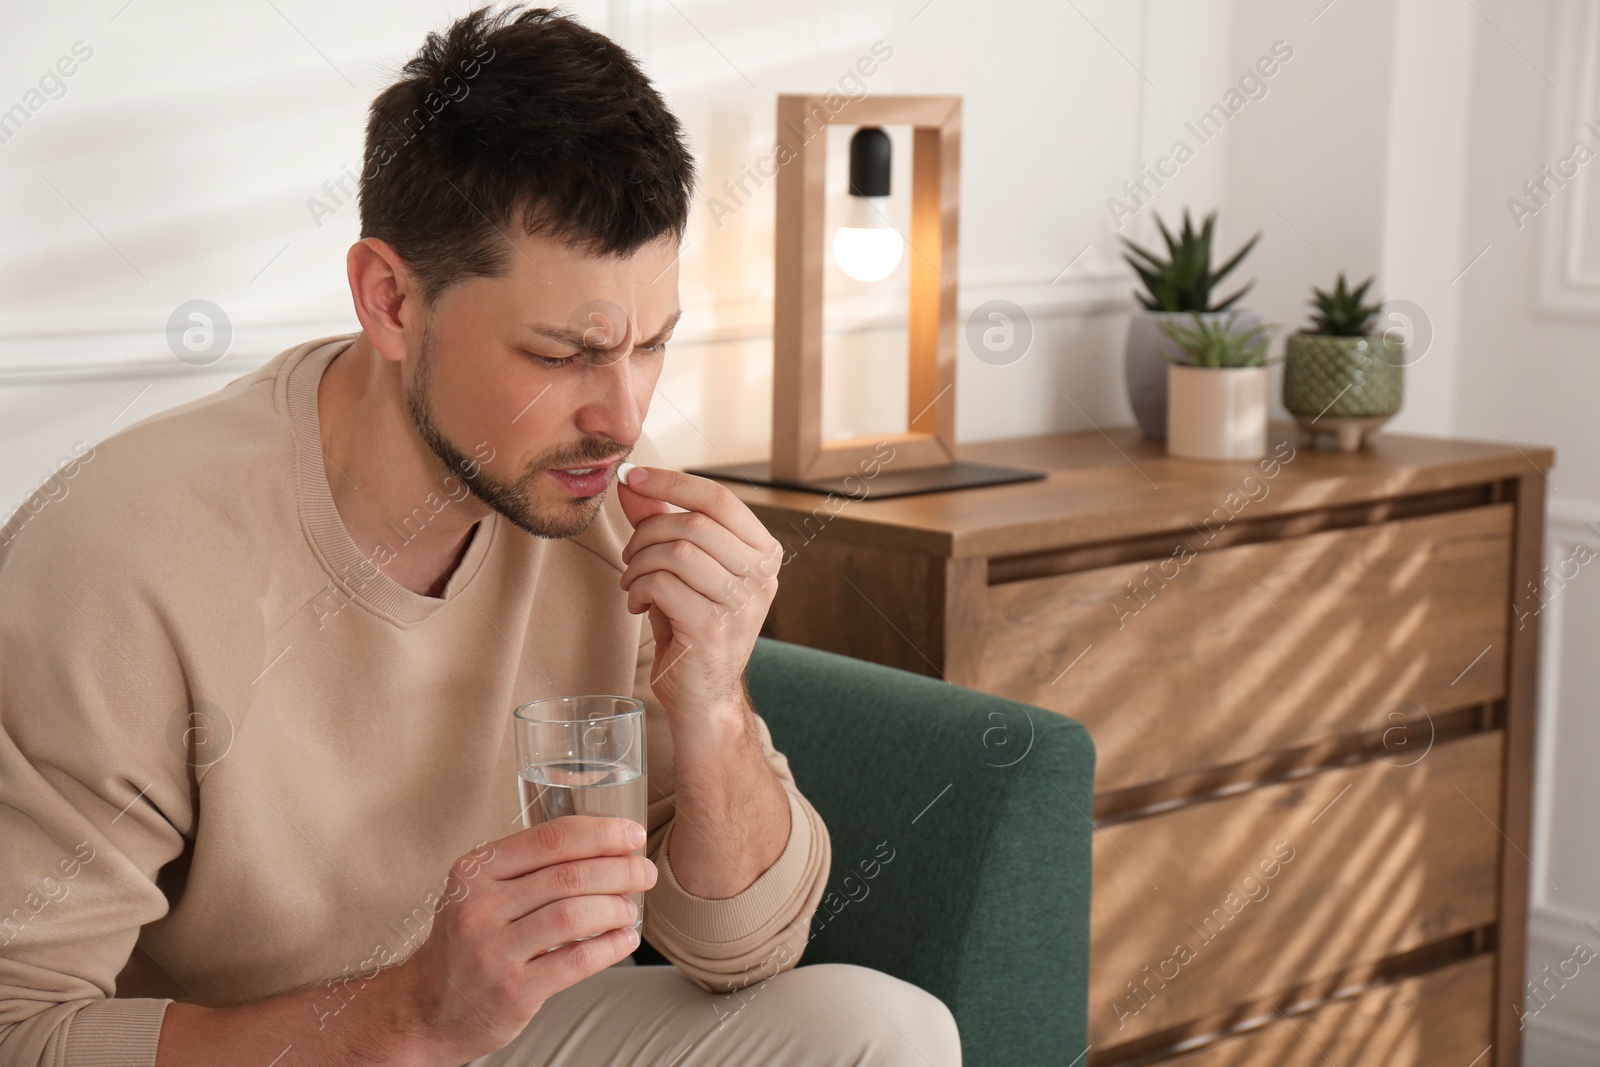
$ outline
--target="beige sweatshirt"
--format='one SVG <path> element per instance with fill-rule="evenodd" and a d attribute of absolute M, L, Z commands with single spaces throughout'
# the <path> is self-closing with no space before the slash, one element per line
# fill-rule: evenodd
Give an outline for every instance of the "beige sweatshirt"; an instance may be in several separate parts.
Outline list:
<path fill-rule="evenodd" d="M 648 704 L 649 854 L 661 875 L 646 897 L 644 937 L 703 988 L 721 993 L 796 964 L 831 866 L 829 833 L 760 723 L 765 755 L 790 794 L 790 838 L 777 862 L 737 896 L 716 901 L 687 893 L 674 878 L 667 849 L 674 822 L 674 749 L 664 712 L 648 687 L 655 646 L 647 616 L 627 613 L 620 555 L 633 530 L 612 493 L 586 532 L 566 540 L 537 539 L 495 514 L 480 522 L 442 598 L 414 594 L 372 566 L 445 506 L 441 494 L 425 499 L 385 545 L 355 545 L 339 517 L 325 475 L 315 400 L 321 371 L 355 334 L 300 344 L 209 395 L 137 422 L 84 453 L 0 528 L 0 1065 L 150 1065 L 167 1003 L 174 999 L 216 1006 L 328 981 L 318 1018 L 331 1021 L 364 975 L 419 948 L 443 900 L 453 859 L 520 829 L 511 710 L 539 696 L 600 692 L 637 695 Z"/>

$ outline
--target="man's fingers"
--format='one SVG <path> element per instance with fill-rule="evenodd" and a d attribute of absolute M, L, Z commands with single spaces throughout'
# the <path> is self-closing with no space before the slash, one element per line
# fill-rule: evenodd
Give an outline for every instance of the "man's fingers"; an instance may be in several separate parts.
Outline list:
<path fill-rule="evenodd" d="M 731 571 L 736 569 L 729 563 L 735 563 L 751 552 L 748 545 L 707 514 L 695 512 L 675 512 L 648 517 L 636 529 L 620 555 L 625 566 L 631 563 L 635 555 L 649 545 L 679 540 L 692 542 Z"/>
<path fill-rule="evenodd" d="M 644 521 L 654 516 L 670 513 L 671 505 L 664 501 L 650 497 L 618 480 L 615 484 L 617 488 L 617 499 L 631 525 L 637 529 Z"/>
<path fill-rule="evenodd" d="M 507 948 L 513 958 L 525 961 L 535 959 L 559 945 L 631 925 L 638 918 L 631 899 L 620 895 L 594 895 L 590 896 L 563 898 L 510 924 L 506 930 Z"/>
<path fill-rule="evenodd" d="M 506 883 L 504 906 L 497 909 L 498 917 L 507 922 L 516 922 L 564 899 L 584 898 L 600 895 L 626 896 L 647 891 L 656 883 L 657 871 L 654 862 L 639 853 L 625 856 L 605 856 L 565 862 L 541 869 Z"/>
<path fill-rule="evenodd" d="M 688 585 L 672 571 L 658 570 L 645 575 L 631 584 L 628 594 L 628 609 L 631 614 L 638 614 L 652 606 L 658 607 L 666 617 L 677 625 L 685 626 L 691 630 L 703 623 L 708 626 L 716 620 L 729 614 L 720 600 L 710 600 Z"/>
<path fill-rule="evenodd" d="M 638 554 L 619 583 L 627 590 L 648 574 L 659 572 L 674 574 L 694 591 L 713 603 L 727 605 L 747 600 L 759 586 L 759 579 L 747 576 L 742 580 L 697 545 L 688 541 L 675 540 L 662 544 L 650 545 Z"/>
<path fill-rule="evenodd" d="M 636 932 L 629 928 L 612 930 L 597 937 L 568 944 L 549 952 L 534 956 L 525 966 L 543 969 L 555 968 L 565 976 L 555 981 L 557 989 L 564 989 L 582 979 L 605 969 L 631 953 L 637 948 Z"/>
<path fill-rule="evenodd" d="M 516 878 L 547 866 L 567 861 L 605 855 L 621 855 L 643 848 L 644 838 L 634 843 L 627 834 L 630 825 L 637 826 L 631 819 L 570 814 L 515 833 L 497 842 L 494 856 L 482 867 L 490 877 L 502 880 Z"/>
<path fill-rule="evenodd" d="M 753 548 L 766 549 L 774 540 L 764 526 L 743 502 L 723 484 L 714 480 L 663 467 L 641 467 L 635 467 L 625 488 L 642 496 L 676 505 L 692 512 L 704 512 Z"/>

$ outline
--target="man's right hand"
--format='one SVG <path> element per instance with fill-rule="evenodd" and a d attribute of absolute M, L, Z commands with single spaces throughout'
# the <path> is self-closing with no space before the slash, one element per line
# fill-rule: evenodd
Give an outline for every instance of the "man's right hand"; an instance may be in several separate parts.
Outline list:
<path fill-rule="evenodd" d="M 426 943 L 395 969 L 395 990 L 414 1041 L 430 1050 L 428 1060 L 461 1064 L 509 1045 L 551 996 L 618 962 L 637 947 L 632 925 L 637 916 L 630 894 L 646 891 L 656 882 L 656 866 L 643 855 L 644 828 L 628 819 L 576 815 L 559 818 L 494 841 L 490 860 L 480 861 L 481 849 L 458 858 L 450 873 L 469 888 L 438 912 Z M 637 828 L 638 842 L 628 839 L 629 828 Z"/>
<path fill-rule="evenodd" d="M 487 862 L 480 849 L 459 858 L 451 868 L 446 904 L 436 915 L 427 941 L 410 957 L 364 980 L 334 1020 L 324 1019 L 327 990 L 314 986 L 243 1005 L 215 1008 L 175 1001 L 168 1005 L 160 1033 L 156 1067 L 209 1066 L 223 1061 L 335 1064 L 380 1063 L 413 1067 L 454 1067 L 509 1045 L 550 997 L 621 960 L 636 947 L 631 928 L 635 916 L 628 894 L 644 892 L 656 883 L 656 867 L 626 835 L 631 819 L 568 815 L 495 841 Z"/>

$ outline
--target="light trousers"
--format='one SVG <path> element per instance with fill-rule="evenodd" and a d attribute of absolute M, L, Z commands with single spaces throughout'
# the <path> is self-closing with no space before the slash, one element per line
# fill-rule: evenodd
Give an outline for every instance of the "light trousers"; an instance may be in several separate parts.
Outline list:
<path fill-rule="evenodd" d="M 639 966 L 629 957 L 550 998 L 510 1046 L 474 1061 L 467 1067 L 842 1067 L 960 1067 L 961 1055 L 957 1024 L 943 1001 L 916 986 L 870 967 L 830 963 L 795 967 L 731 994 L 708 993 L 672 965 Z"/>

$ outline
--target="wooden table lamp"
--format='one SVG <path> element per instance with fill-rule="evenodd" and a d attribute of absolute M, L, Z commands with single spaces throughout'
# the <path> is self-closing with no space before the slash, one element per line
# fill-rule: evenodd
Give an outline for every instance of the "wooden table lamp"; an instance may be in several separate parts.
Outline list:
<path fill-rule="evenodd" d="M 955 378 L 961 97 L 953 95 L 873 95 L 856 99 L 830 94 L 779 94 L 777 118 L 779 144 L 776 194 L 773 416 L 772 460 L 694 470 L 690 473 L 753 484 L 860 496 L 859 482 L 871 480 L 870 496 L 890 497 L 1044 478 L 1044 472 L 960 461 L 955 458 Z M 846 123 L 860 127 L 852 139 L 850 175 L 851 211 L 831 244 L 842 269 L 860 280 L 875 280 L 893 272 L 905 243 L 910 246 L 908 431 L 827 442 L 822 429 L 823 313 L 826 126 Z M 908 243 L 892 228 L 882 208 L 890 186 L 890 142 L 881 125 L 906 124 L 913 128 L 911 233 Z"/>

